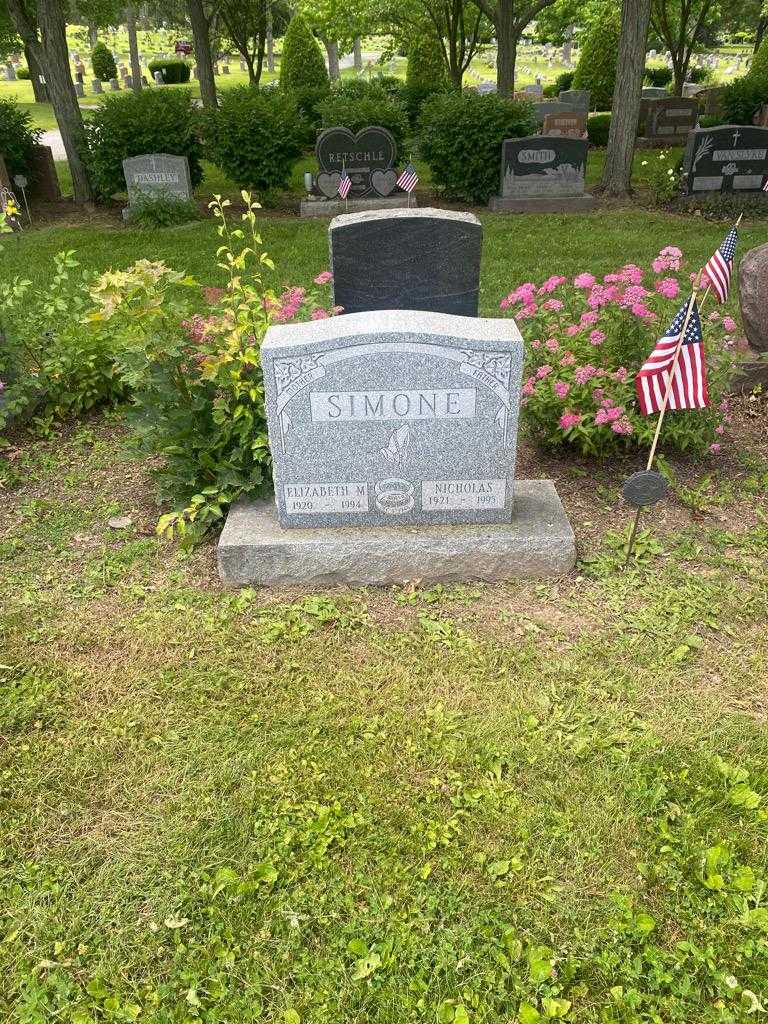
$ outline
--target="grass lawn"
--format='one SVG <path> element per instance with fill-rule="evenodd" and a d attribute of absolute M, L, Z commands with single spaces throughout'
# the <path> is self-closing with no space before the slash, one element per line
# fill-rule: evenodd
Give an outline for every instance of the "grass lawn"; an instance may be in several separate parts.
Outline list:
<path fill-rule="evenodd" d="M 581 215 L 514 216 L 479 211 L 485 229 L 481 279 L 481 311 L 488 316 L 497 313 L 499 300 L 513 287 L 526 280 L 541 280 L 552 273 L 575 274 L 585 270 L 604 274 L 629 261 L 647 264 L 664 245 L 680 245 L 692 267 L 701 266 L 722 240 L 728 225 L 631 209 L 618 209 Z M 176 268 L 193 274 L 203 284 L 221 284 L 224 279 L 213 258 L 218 239 L 212 221 L 208 220 L 173 229 L 141 231 L 121 227 L 106 229 L 102 226 L 67 226 L 36 230 L 15 236 L 6 245 L 2 263 L 9 276 L 18 274 L 43 283 L 49 279 L 51 256 L 63 249 L 74 249 L 83 267 L 96 270 L 126 266 L 139 258 L 163 259 Z M 287 217 L 263 217 L 262 239 L 276 262 L 276 285 L 303 283 L 327 267 L 327 222 Z M 758 221 L 741 225 L 741 252 L 766 241 L 766 223 Z"/>
<path fill-rule="evenodd" d="M 0 1022 L 11 1024 L 247 1024 L 536 1024 L 748 1024 L 768 1005 L 768 629 L 768 402 L 757 394 L 739 400 L 719 459 L 671 459 L 679 481 L 672 496 L 644 520 L 635 564 L 623 571 L 622 544 L 629 518 L 619 487 L 639 458 L 594 461 L 538 451 L 523 433 L 518 474 L 554 478 L 577 534 L 580 561 L 568 578 L 543 582 L 305 593 L 219 590 L 213 541 L 191 552 L 158 541 L 152 467 L 138 458 L 118 411 L 92 417 L 45 441 L 14 435 L 0 457 Z M 665 245 L 680 245 L 691 267 L 699 267 L 723 238 L 726 225 L 618 207 L 583 216 L 508 216 L 485 213 L 480 306 L 492 316 L 506 291 L 525 280 L 646 263 Z M 126 266 L 138 258 L 163 259 L 206 284 L 221 283 L 212 221 L 152 232 L 104 225 L 95 223 L 36 229 L 4 240 L 3 273 L 49 283 L 53 254 L 71 248 L 88 270 Z M 276 261 L 276 285 L 305 283 L 327 265 L 327 223 L 270 215 L 262 223 L 263 242 Z M 766 240 L 765 221 L 742 225 L 741 252 Z M 128 529 L 109 528 L 114 516 L 128 516 Z"/>
<path fill-rule="evenodd" d="M 768 531 L 764 511 L 768 472 L 766 433 L 747 417 L 741 445 L 694 501 L 674 499 L 652 516 L 655 538 L 642 534 L 638 566 L 623 573 L 615 529 L 627 525 L 616 487 L 626 467 L 540 460 L 524 443 L 523 469 L 555 476 L 579 537 L 582 560 L 572 576 L 552 583 L 319 593 L 220 593 L 209 545 L 190 555 L 155 540 L 152 486 L 114 418 L 96 418 L 50 442 L 18 442 L 0 477 L 0 841 L 0 1019 L 13 1023 L 109 1021 L 188 1022 L 524 1022 L 537 1012 L 574 1022 L 746 1022 L 768 992 L 768 919 L 761 903 L 768 872 L 766 685 L 768 678 Z M 109 530 L 107 519 L 130 515 L 128 531 Z"/>

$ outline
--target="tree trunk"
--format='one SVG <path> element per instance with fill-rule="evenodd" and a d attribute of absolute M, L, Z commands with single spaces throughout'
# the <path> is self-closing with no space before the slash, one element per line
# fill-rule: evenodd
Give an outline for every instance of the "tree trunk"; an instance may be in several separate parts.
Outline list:
<path fill-rule="evenodd" d="M 125 8 L 125 14 L 129 48 L 133 91 L 138 94 L 142 89 L 142 77 L 141 66 L 139 61 L 137 31 L 136 22 L 136 8 L 131 4 Z"/>
<path fill-rule="evenodd" d="M 329 77 L 332 82 L 339 80 L 340 76 L 338 46 L 337 41 L 329 41 L 323 40 L 327 53 Z"/>
<path fill-rule="evenodd" d="M 93 194 L 86 167 L 78 152 L 76 141 L 82 130 L 83 122 L 71 75 L 63 9 L 58 0 L 37 0 L 37 26 L 30 20 L 22 0 L 7 0 L 8 9 L 16 29 L 24 44 L 32 53 L 38 65 L 42 68 L 71 171 L 74 199 L 78 202 L 92 201 Z"/>
<path fill-rule="evenodd" d="M 218 106 L 211 50 L 208 20 L 205 15 L 203 4 L 203 0 L 187 0 L 188 9 L 193 36 L 196 61 L 198 70 L 201 98 L 204 107 L 214 109 Z"/>
<path fill-rule="evenodd" d="M 755 43 L 753 53 L 757 52 L 764 37 L 765 33 L 768 28 L 768 16 L 762 15 L 759 19 L 757 25 Z"/>
<path fill-rule="evenodd" d="M 683 92 L 683 87 L 687 74 L 690 58 L 690 54 L 672 54 L 673 72 L 673 95 L 681 97 Z"/>
<path fill-rule="evenodd" d="M 96 24 L 92 22 L 89 22 L 87 27 L 88 31 L 89 42 L 91 50 L 97 45 L 98 41 L 98 30 Z"/>
<path fill-rule="evenodd" d="M 267 68 L 270 73 L 274 73 L 275 69 L 274 58 L 274 43 L 273 28 L 272 5 L 271 0 L 267 0 L 266 23 L 266 41 L 267 63 Z"/>
<path fill-rule="evenodd" d="M 514 15 L 514 0 L 499 0 L 495 25 L 497 40 L 497 91 L 500 96 L 511 96 L 514 91 L 516 55 L 518 41 L 518 31 Z"/>
<path fill-rule="evenodd" d="M 618 72 L 613 97 L 611 121 L 606 158 L 600 188 L 605 194 L 612 196 L 626 195 L 630 191 L 633 155 L 638 122 L 645 65 L 645 54 L 650 16 L 650 0 L 623 0 L 622 22 L 617 61 Z"/>
<path fill-rule="evenodd" d="M 354 68 L 357 73 L 362 72 L 363 68 L 362 45 L 362 38 L 358 36 L 354 38 L 353 46 L 354 64 Z"/>
<path fill-rule="evenodd" d="M 40 103 L 49 103 L 49 97 L 47 86 L 40 82 L 40 77 L 44 75 L 41 67 L 35 55 L 27 44 L 24 48 L 25 57 L 30 74 L 30 79 L 32 84 L 35 102 Z"/>

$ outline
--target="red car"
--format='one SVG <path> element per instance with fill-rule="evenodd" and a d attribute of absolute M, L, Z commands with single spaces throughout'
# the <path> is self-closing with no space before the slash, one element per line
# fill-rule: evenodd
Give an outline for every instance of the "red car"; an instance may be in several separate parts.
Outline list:
<path fill-rule="evenodd" d="M 191 42 L 187 40 L 177 40 L 175 44 L 175 53 L 187 56 L 191 55 L 193 51 L 193 46 Z"/>

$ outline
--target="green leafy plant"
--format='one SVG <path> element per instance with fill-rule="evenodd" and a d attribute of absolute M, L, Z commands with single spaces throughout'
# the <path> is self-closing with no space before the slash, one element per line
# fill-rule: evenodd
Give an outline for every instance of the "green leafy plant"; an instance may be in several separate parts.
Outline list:
<path fill-rule="evenodd" d="M 108 81 L 117 77 L 117 67 L 111 51 L 103 42 L 97 42 L 91 53 L 91 61 L 94 77 L 103 82 Z"/>
<path fill-rule="evenodd" d="M 270 460 L 259 349 L 269 323 L 311 314 L 315 318 L 331 315 L 319 302 L 319 292 L 295 287 L 278 296 L 265 285 L 263 271 L 274 269 L 256 228 L 256 205 L 245 191 L 242 227 L 231 229 L 225 215 L 229 201 L 216 198 L 211 204 L 222 243 L 217 252 L 218 266 L 228 274 L 228 288 L 215 297 L 207 318 L 193 312 L 198 289 L 195 280 L 160 263 L 141 260 L 127 270 L 106 272 L 91 286 L 95 307 L 89 315 L 95 331 L 112 336 L 121 378 L 133 396 L 129 421 L 142 450 L 163 458 L 158 474 L 163 496 L 173 502 L 174 510 L 160 519 L 158 532 L 197 537 L 223 516 L 230 504 L 243 494 L 266 495 L 271 489 Z M 318 276 L 318 288 L 327 282 L 329 275 Z"/>
<path fill-rule="evenodd" d="M 293 96 L 274 90 L 257 91 L 247 85 L 222 92 L 219 109 L 207 116 L 204 128 L 206 155 L 240 187 L 254 189 L 261 194 L 287 185 L 294 164 L 301 153 L 306 127 L 299 113 Z"/>
<path fill-rule="evenodd" d="M 590 90 L 592 108 L 598 111 L 606 111 L 611 109 L 614 88 L 616 79 L 618 48 L 621 27 L 620 22 L 619 9 L 610 3 L 603 10 L 601 16 L 593 21 L 584 39 L 573 81 L 573 88 Z"/>
<path fill-rule="evenodd" d="M 23 109 L 12 99 L 0 97 L 0 153 L 3 157 L 8 171 L 11 176 L 18 174 L 27 174 L 32 156 L 32 147 L 38 143 L 41 133 L 39 129 L 33 127 L 32 116 L 29 111 Z"/>
<path fill-rule="evenodd" d="M 19 67 L 16 72 L 18 80 L 26 81 L 31 79 L 31 75 L 30 71 L 28 67 Z"/>
<path fill-rule="evenodd" d="M 46 289 L 35 289 L 29 279 L 17 278 L 0 282 L 0 390 L 4 397 L 0 410 L 0 431 L 17 420 L 26 420 L 37 433 L 48 434 L 55 422 L 71 414 L 80 414 L 100 404 L 122 398 L 126 390 L 117 375 L 111 349 L 111 339 L 83 327 L 82 316 L 88 305 L 89 276 L 79 273 L 79 265 L 72 251 L 58 253 L 54 258 L 54 276 Z"/>
<path fill-rule="evenodd" d="M 610 450 L 637 446 L 648 449 L 657 419 L 640 414 L 633 376 L 652 350 L 664 321 L 671 321 L 686 293 L 687 280 L 679 281 L 683 266 L 681 250 L 669 246 L 653 261 L 650 272 L 629 263 L 599 282 L 590 273 L 579 274 L 571 281 L 556 274 L 538 286 L 528 281 L 503 298 L 500 307 L 524 322 L 529 342 L 522 396 L 525 419 L 541 442 L 550 447 L 573 446 L 585 455 L 600 455 Z M 729 412 L 725 392 L 735 364 L 733 336 L 737 328 L 735 321 L 714 311 L 707 320 L 709 407 L 703 410 L 670 413 L 665 422 L 665 442 L 670 448 L 702 454 L 719 452 Z"/>
<path fill-rule="evenodd" d="M 589 115 L 587 119 L 587 132 L 589 141 L 592 146 L 599 147 L 607 147 L 612 115 L 606 112 L 604 113 L 594 113 Z"/>
<path fill-rule="evenodd" d="M 494 94 L 483 95 L 468 91 L 460 93 L 454 92 L 434 96 L 426 101 L 422 109 L 419 136 L 421 153 L 431 169 L 433 182 L 448 198 L 483 203 L 499 188 L 499 162 L 502 141 L 507 138 L 522 137 L 535 132 L 536 124 L 531 104 L 502 98 Z"/>
<path fill-rule="evenodd" d="M 657 206 L 666 206 L 680 192 L 681 170 L 674 162 L 666 150 L 655 152 L 649 151 L 647 156 L 641 162 L 641 179 Z"/>
<path fill-rule="evenodd" d="M 329 87 L 329 78 L 322 52 L 305 18 L 297 14 L 290 21 L 283 40 L 280 70 L 280 88 L 286 91 L 293 91 L 305 89 L 327 91 Z"/>
<path fill-rule="evenodd" d="M 152 197 L 143 198 L 132 206 L 130 215 L 131 225 L 143 229 L 152 229 L 169 227 L 187 223 L 199 219 L 200 213 L 196 204 L 192 200 L 182 201 L 170 195 L 166 196 L 153 195 Z"/>
<path fill-rule="evenodd" d="M 323 127 L 344 126 L 354 133 L 370 125 L 380 126 L 388 130 L 393 136 L 400 152 L 403 148 L 408 128 L 408 120 L 404 108 L 385 94 L 382 89 L 375 93 L 371 92 L 362 98 L 349 98 L 343 94 L 334 93 L 316 106 Z"/>
<path fill-rule="evenodd" d="M 165 84 L 185 84 L 190 81 L 191 73 L 191 66 L 187 61 L 179 59 L 159 59 L 151 61 L 148 65 L 148 69 L 154 80 L 155 72 L 160 71 Z"/>
<path fill-rule="evenodd" d="M 411 126 L 416 124 L 424 101 L 430 96 L 447 90 L 449 83 L 440 41 L 434 31 L 427 29 L 412 39 L 409 45 L 404 94 L 403 98 Z"/>
<path fill-rule="evenodd" d="M 748 72 L 746 77 L 752 82 L 758 84 L 764 91 L 768 91 L 768 35 L 765 35 L 758 49 L 753 58 Z"/>
<path fill-rule="evenodd" d="M 665 66 L 660 67 L 646 67 L 645 71 L 644 78 L 648 85 L 657 88 L 663 88 L 667 86 L 672 82 L 673 76 L 673 70 Z"/>
<path fill-rule="evenodd" d="M 754 116 L 763 104 L 768 102 L 768 84 L 759 77 L 744 76 L 733 80 L 722 88 L 721 100 L 727 122 L 734 124 L 752 124 Z"/>
<path fill-rule="evenodd" d="M 84 125 L 84 139 L 92 179 L 98 194 L 104 198 L 126 191 L 122 163 L 125 158 L 151 153 L 165 153 L 186 157 L 189 162 L 191 182 L 194 187 L 202 181 L 202 149 L 198 131 L 199 117 L 189 90 L 146 90 L 106 97 Z"/>

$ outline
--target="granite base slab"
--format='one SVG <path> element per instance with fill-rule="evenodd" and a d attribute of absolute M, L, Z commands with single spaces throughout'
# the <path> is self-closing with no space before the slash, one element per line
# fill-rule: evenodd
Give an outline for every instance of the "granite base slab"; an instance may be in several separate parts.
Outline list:
<path fill-rule="evenodd" d="M 239 503 L 231 509 L 217 548 L 218 571 L 225 587 L 299 585 L 309 589 L 337 585 L 390 585 L 411 580 L 426 582 L 495 581 L 518 578 L 549 578 L 563 575 L 573 567 L 576 558 L 575 537 L 552 480 L 548 480 L 516 481 L 513 519 L 509 524 L 382 528 L 281 529 L 273 500 Z"/>
<path fill-rule="evenodd" d="M 417 208 L 418 204 L 416 198 L 412 196 L 409 204 L 407 193 L 393 196 L 374 198 L 342 200 L 302 200 L 300 204 L 300 218 L 310 218 L 333 217 L 341 214 L 390 209 L 411 208 Z"/>
<path fill-rule="evenodd" d="M 579 213 L 591 211 L 598 207 L 598 201 L 593 195 L 586 193 L 580 196 L 568 197 L 514 197 L 492 196 L 489 203 L 490 210 L 494 212 L 537 213 L 548 213 L 571 212 Z"/>

